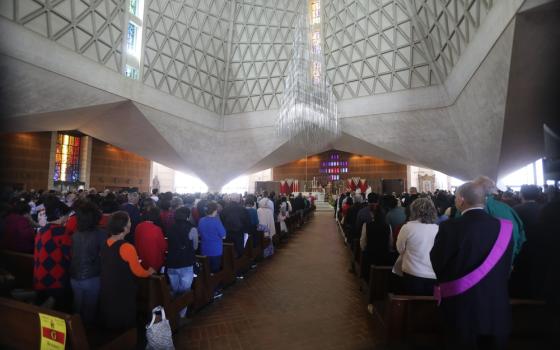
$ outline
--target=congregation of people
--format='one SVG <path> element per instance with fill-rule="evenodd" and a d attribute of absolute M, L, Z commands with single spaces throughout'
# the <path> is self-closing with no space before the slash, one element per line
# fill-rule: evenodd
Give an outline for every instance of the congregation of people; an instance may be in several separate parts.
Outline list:
<path fill-rule="evenodd" d="M 419 193 L 413 186 L 407 194 L 343 193 L 334 201 L 335 217 L 343 229 L 346 243 L 352 247 L 359 243 L 363 268 L 373 265 L 392 266 L 392 292 L 405 295 L 434 296 L 438 301 L 451 343 L 450 348 L 505 348 L 511 331 L 511 317 L 510 298 L 544 300 L 557 315 L 560 310 L 560 281 L 558 260 L 555 253 L 560 243 L 560 191 L 552 186 L 523 185 L 518 192 L 497 190 L 494 180 L 481 176 L 458 187 L 454 193 L 439 189 L 432 193 Z M 367 280 L 370 270 L 360 272 Z"/>
<path fill-rule="evenodd" d="M 34 255 L 33 283 L 35 304 L 61 311 L 78 313 L 86 325 L 94 325 L 117 330 L 138 326 L 137 295 L 137 279 L 156 274 L 165 275 L 175 296 L 190 291 L 197 272 L 196 254 L 207 256 L 211 272 L 218 272 L 222 267 L 223 241 L 232 243 L 237 258 L 243 254 L 248 237 L 260 231 L 271 240 L 263 253 L 265 258 L 274 254 L 273 238 L 288 231 L 285 220 L 292 216 L 302 216 L 304 211 L 314 205 L 312 195 L 285 196 L 268 193 L 239 195 L 207 194 L 182 195 L 155 191 L 151 193 L 98 191 L 92 190 L 63 193 L 54 191 L 2 192 L 0 200 L 0 249 Z M 499 191 L 491 179 L 481 176 L 460 186 L 454 193 L 438 189 L 433 193 L 420 193 L 414 188 L 403 194 L 344 193 L 334 200 L 335 218 L 343 228 L 346 243 L 361 250 L 362 267 L 390 265 L 397 279 L 393 292 L 407 295 L 436 296 L 449 333 L 455 342 L 451 348 L 504 348 L 511 330 L 510 297 L 544 300 L 556 314 L 560 311 L 558 263 L 555 254 L 560 242 L 560 192 L 554 187 L 522 186 L 519 192 Z M 221 285 L 214 290 L 214 298 L 222 297 Z M 188 316 L 186 308 L 179 313 L 182 318 Z"/>
<path fill-rule="evenodd" d="M 274 255 L 273 237 L 288 231 L 285 222 L 289 216 L 300 215 L 312 205 L 313 197 L 300 194 L 287 196 L 264 192 L 258 195 L 248 194 L 204 194 L 180 195 L 169 192 L 161 193 L 155 188 L 150 194 L 131 191 L 114 192 L 109 190 L 99 193 L 94 189 L 64 193 L 36 191 L 24 192 L 2 191 L 0 201 L 0 249 L 34 255 L 33 288 L 36 294 L 33 302 L 38 305 L 80 315 L 85 324 L 118 330 L 137 326 L 136 279 L 158 274 L 166 275 L 173 293 L 179 295 L 190 290 L 197 271 L 196 254 L 208 256 L 211 273 L 222 269 L 223 242 L 233 243 L 237 257 L 242 255 L 249 236 L 261 230 L 271 243 L 265 248 L 264 257 Z M 214 290 L 214 298 L 222 297 L 221 288 Z M 187 308 L 180 311 L 180 317 L 187 317 Z M 237 279 L 245 278 L 240 274 Z"/>

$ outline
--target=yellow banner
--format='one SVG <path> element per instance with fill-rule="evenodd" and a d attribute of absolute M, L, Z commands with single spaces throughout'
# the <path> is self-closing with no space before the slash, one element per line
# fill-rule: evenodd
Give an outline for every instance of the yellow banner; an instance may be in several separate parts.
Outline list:
<path fill-rule="evenodd" d="M 66 327 L 65 320 L 60 318 L 40 313 L 39 312 L 40 325 L 41 339 L 41 343 L 40 350 L 61 350 L 65 349 L 66 337 Z"/>

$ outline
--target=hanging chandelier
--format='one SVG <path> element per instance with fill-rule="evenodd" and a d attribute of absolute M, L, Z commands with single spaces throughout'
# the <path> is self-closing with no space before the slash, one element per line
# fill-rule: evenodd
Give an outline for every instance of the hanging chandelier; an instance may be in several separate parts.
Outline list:
<path fill-rule="evenodd" d="M 301 8 L 294 34 L 293 52 L 287 68 L 287 75 L 284 81 L 283 99 L 277 124 L 278 135 L 285 138 L 307 150 L 313 150 L 321 148 L 339 136 L 340 132 L 338 123 L 337 106 L 331 87 L 327 82 L 325 71 L 326 66 L 321 46 L 321 0 L 302 0 Z"/>

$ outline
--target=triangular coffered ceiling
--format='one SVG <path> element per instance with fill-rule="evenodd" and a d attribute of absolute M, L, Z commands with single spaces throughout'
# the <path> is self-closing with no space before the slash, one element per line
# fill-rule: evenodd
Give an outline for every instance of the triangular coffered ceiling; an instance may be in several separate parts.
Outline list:
<path fill-rule="evenodd" d="M 283 88 L 283 80 L 290 55 L 296 17 L 307 0 L 144 0 L 144 6 L 142 83 L 220 115 L 279 109 Z M 343 100 L 435 85 L 445 80 L 494 4 L 495 0 L 323 0 L 323 42 L 327 76 L 337 100 Z M 121 71 L 125 0 L 3 0 L 0 9 L 1 15 L 117 72 Z"/>

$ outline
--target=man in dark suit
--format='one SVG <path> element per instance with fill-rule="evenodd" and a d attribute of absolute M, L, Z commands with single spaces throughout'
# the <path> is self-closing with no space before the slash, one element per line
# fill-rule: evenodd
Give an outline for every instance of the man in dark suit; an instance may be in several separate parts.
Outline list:
<path fill-rule="evenodd" d="M 442 299 L 441 306 L 449 338 L 449 347 L 455 349 L 498 349 L 505 348 L 511 327 L 511 312 L 508 291 L 508 280 L 510 272 L 513 244 L 514 240 L 510 239 L 506 250 L 493 268 L 473 287 L 460 294 Z M 455 203 L 463 215 L 459 218 L 446 221 L 441 224 L 430 253 L 431 261 L 438 283 L 453 281 L 463 277 L 479 267 L 487 258 L 497 239 L 500 229 L 500 221 L 485 212 L 485 190 L 478 184 L 467 182 L 457 189 Z"/>
<path fill-rule="evenodd" d="M 301 193 L 299 193 L 295 199 L 293 209 L 296 214 L 300 216 L 299 221 L 299 225 L 300 227 L 303 223 L 303 215 L 305 207 L 305 202 L 303 198 Z"/>
<path fill-rule="evenodd" d="M 519 216 L 523 223 L 527 240 L 523 245 L 515 261 L 510 283 L 510 291 L 514 297 L 518 297 L 532 299 L 543 299 L 541 292 L 541 287 L 543 282 L 546 278 L 546 270 L 545 266 L 549 266 L 545 252 L 546 250 L 544 231 L 539 226 L 538 218 L 542 208 L 541 204 L 537 202 L 541 194 L 540 188 L 535 185 L 522 185 L 520 190 L 522 203 L 512 207 Z"/>

